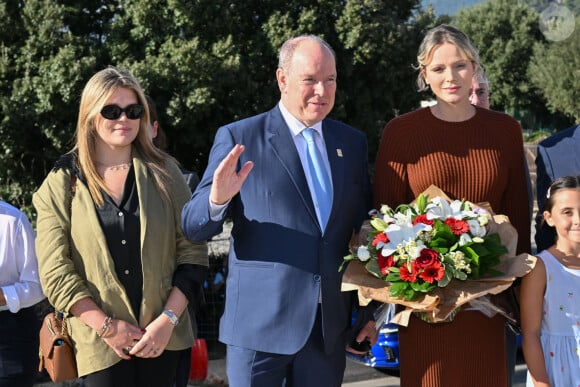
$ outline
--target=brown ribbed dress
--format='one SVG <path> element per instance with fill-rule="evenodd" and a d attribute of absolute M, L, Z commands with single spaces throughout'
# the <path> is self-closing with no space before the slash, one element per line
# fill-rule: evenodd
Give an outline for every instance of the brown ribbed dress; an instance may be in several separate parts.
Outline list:
<path fill-rule="evenodd" d="M 408 203 L 432 184 L 437 186 L 453 199 L 465 199 L 475 203 L 488 201 L 495 213 L 507 215 L 518 232 L 518 252 L 530 252 L 530 219 L 521 127 L 514 119 L 505 114 L 479 108 L 471 119 L 460 122 L 447 122 L 436 118 L 428 107 L 396 117 L 385 126 L 375 164 L 374 193 L 374 208 L 380 208 L 380 204 L 387 204 L 392 207 L 402 203 Z M 506 348 L 503 318 L 497 316 L 491 319 L 476 311 L 460 312 L 452 323 L 428 324 L 414 318 L 407 328 L 399 328 L 401 372 L 401 387 L 491 386 L 498 387 L 507 386 Z"/>

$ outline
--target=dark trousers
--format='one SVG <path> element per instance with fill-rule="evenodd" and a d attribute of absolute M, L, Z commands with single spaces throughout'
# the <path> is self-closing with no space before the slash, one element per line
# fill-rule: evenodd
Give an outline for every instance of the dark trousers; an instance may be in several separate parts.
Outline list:
<path fill-rule="evenodd" d="M 133 356 L 131 360 L 122 360 L 111 367 L 88 375 L 83 378 L 85 387 L 169 387 L 173 385 L 175 378 L 178 361 L 179 361 L 180 351 L 169 351 L 165 350 L 158 358 L 145 359 Z"/>
<path fill-rule="evenodd" d="M 15 386 L 24 387 L 32 386 L 37 376 L 40 321 L 35 312 L 33 307 L 22 309 L 16 313 L 5 311 L 0 312 L 0 387 L 11 387 Z"/>
<path fill-rule="evenodd" d="M 227 347 L 227 372 L 230 387 L 318 387 L 322 386 L 329 387 L 339 387 L 341 386 L 346 363 L 345 348 L 343 340 L 338 340 L 339 344 L 331 354 L 325 353 L 324 349 L 321 322 L 321 312 L 319 307 L 316 319 L 310 336 L 303 348 L 295 354 L 286 355 L 261 352 L 229 345 Z"/>
<path fill-rule="evenodd" d="M 191 358 L 192 354 L 192 350 L 193 349 L 189 348 L 178 352 L 180 353 L 179 360 L 177 368 L 175 382 L 174 387 L 187 387 L 189 379 Z"/>

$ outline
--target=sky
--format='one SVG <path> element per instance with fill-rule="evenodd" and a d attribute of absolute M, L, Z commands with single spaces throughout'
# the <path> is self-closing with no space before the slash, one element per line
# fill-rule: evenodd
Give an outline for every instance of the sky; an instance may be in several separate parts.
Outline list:
<path fill-rule="evenodd" d="M 461 9 L 461 8 L 470 7 L 474 5 L 486 1 L 484 0 L 422 0 L 422 4 L 425 9 L 429 5 L 433 5 L 436 15 L 443 15 L 441 14 L 453 15 Z"/>

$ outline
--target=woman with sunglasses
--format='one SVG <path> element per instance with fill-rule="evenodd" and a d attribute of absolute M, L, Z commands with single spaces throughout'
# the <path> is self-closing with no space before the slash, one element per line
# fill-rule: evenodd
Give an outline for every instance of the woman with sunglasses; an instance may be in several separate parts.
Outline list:
<path fill-rule="evenodd" d="M 183 205 L 190 196 L 190 192 L 174 159 L 153 145 L 149 133 L 149 112 L 144 94 L 137 80 L 126 70 L 110 67 L 95 74 L 87 83 L 82 93 L 74 149 L 59 159 L 32 199 L 38 213 L 37 230 L 37 249 L 41 282 L 44 291 L 52 305 L 67 316 L 76 354 L 78 372 L 86 387 L 129 386 L 170 386 L 174 379 L 180 351 L 193 345 L 193 336 L 186 307 L 189 300 L 195 299 L 196 283 L 202 283 L 208 261 L 206 244 L 186 241 L 180 226 L 180 213 Z"/>

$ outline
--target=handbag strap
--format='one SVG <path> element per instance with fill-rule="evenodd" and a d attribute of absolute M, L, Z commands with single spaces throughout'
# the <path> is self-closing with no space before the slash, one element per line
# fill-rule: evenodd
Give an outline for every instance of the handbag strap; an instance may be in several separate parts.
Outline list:
<path fill-rule="evenodd" d="M 72 240 L 71 236 L 72 230 L 72 201 L 76 193 L 76 183 L 77 177 L 73 171 L 71 171 L 70 190 L 69 213 L 69 231 L 68 235 L 69 245 L 69 258 L 73 257 L 72 256 Z M 55 318 L 61 320 L 61 333 L 62 337 L 69 338 L 68 331 L 67 319 L 63 312 L 55 309 L 54 314 L 55 314 Z"/>
<path fill-rule="evenodd" d="M 72 227 L 72 201 L 76 193 L 76 187 L 77 177 L 74 173 L 74 171 L 71 171 L 70 186 L 70 192 L 69 213 L 69 227 L 73 228 Z M 69 237 L 70 239 L 70 234 Z"/>
<path fill-rule="evenodd" d="M 67 318 L 66 318 L 63 313 L 62 320 L 61 331 L 61 335 L 66 338 L 70 337 L 69 336 L 68 331 Z"/>

